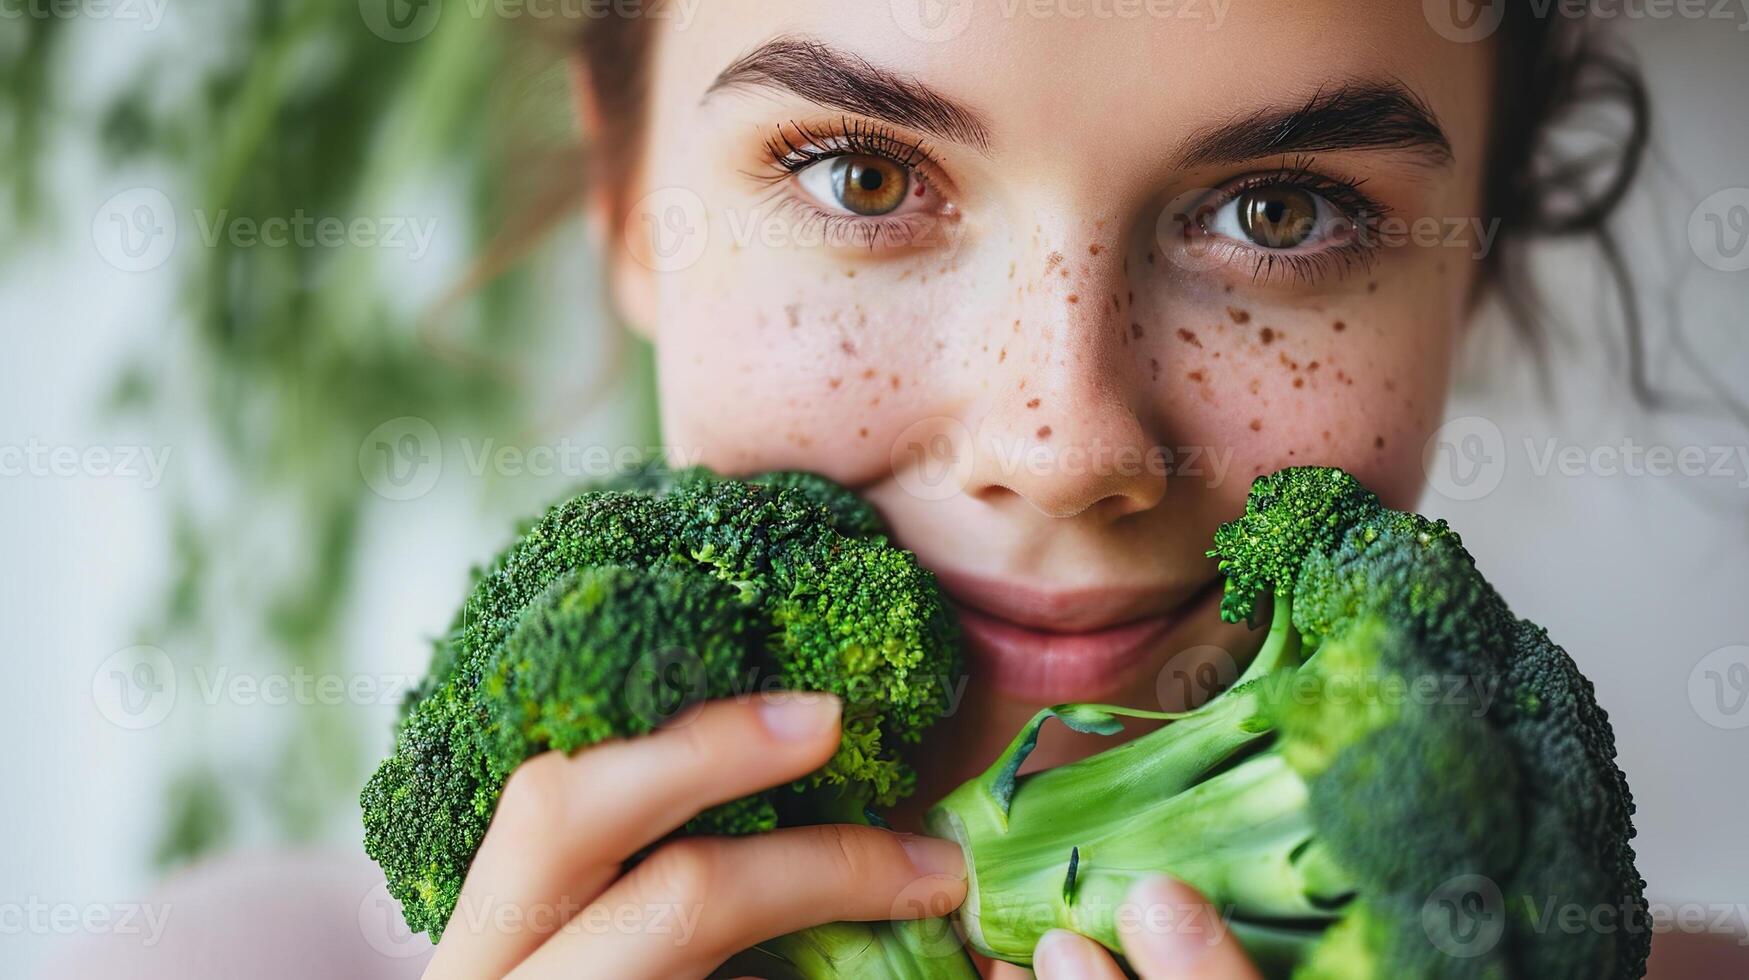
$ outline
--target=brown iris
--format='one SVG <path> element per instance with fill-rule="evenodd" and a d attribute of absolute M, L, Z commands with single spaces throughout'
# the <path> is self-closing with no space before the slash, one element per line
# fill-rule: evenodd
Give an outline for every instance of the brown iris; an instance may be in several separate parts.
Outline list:
<path fill-rule="evenodd" d="M 1248 190 L 1240 194 L 1236 201 L 1239 225 L 1250 241 L 1268 248 L 1283 249 L 1296 247 L 1306 241 L 1316 228 L 1317 208 L 1315 197 L 1308 192 L 1294 187 L 1274 186 Z"/>
<path fill-rule="evenodd" d="M 838 203 L 851 212 L 866 216 L 878 216 L 892 213 L 903 203 L 911 187 L 907 169 L 890 160 L 871 155 L 846 155 L 837 158 L 831 165 L 832 189 Z"/>

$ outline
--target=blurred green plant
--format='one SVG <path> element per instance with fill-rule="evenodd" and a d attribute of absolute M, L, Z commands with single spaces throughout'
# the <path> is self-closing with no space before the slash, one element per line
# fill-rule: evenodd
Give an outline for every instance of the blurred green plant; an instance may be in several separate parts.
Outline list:
<path fill-rule="evenodd" d="M 521 26 L 455 9 L 422 38 L 399 44 L 370 30 L 357 3 L 326 0 L 207 1 L 177 12 L 203 47 L 160 45 L 101 113 L 100 143 L 111 164 L 174 174 L 168 196 L 198 221 L 253 222 L 307 216 L 416 218 L 438 224 L 440 247 L 461 262 L 484 255 L 491 274 L 430 284 L 431 257 L 414 266 L 367 247 L 243 247 L 232 236 L 208 234 L 177 263 L 186 318 L 152 329 L 158 340 L 134 357 L 113 388 L 112 407 L 214 460 L 225 490 L 182 485 L 169 495 L 172 564 L 148 630 L 172 654 L 215 666 L 237 656 L 234 633 L 213 625 L 227 616 L 249 623 L 276 662 L 262 669 L 328 674 L 346 671 L 341 630 L 354 589 L 361 522 L 372 497 L 358 458 L 365 435 L 386 420 L 413 415 L 444 431 L 527 432 L 537 408 L 509 352 L 536 349 L 556 320 L 543 312 L 538 262 L 505 245 L 498 233 L 534 214 L 555 222 L 576 211 L 582 175 L 558 49 Z M 285 841 L 316 837 L 352 797 L 367 767 L 359 749 L 388 738 L 360 730 L 355 706 L 303 704 L 258 771 L 239 772 L 212 750 L 227 733 L 204 731 L 169 780 L 156 859 L 175 864 L 225 843 L 238 808 L 258 807 Z M 80 21 L 26 16 L 17 35 L 0 36 L 0 136 L 13 210 L 23 216 L 40 197 L 39 166 L 47 151 L 58 36 Z M 422 290 L 436 301 L 408 302 Z"/>

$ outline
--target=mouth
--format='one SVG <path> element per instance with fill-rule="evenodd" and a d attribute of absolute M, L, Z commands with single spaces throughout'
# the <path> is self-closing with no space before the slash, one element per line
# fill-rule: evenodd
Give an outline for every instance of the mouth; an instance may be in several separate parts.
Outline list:
<path fill-rule="evenodd" d="M 1008 697 L 1041 704 L 1107 699 L 1132 686 L 1149 669 L 1171 632 L 1221 593 L 1220 577 L 1189 590 L 1176 591 L 1117 588 L 1046 590 L 944 573 L 938 576 L 958 612 L 975 679 Z"/>

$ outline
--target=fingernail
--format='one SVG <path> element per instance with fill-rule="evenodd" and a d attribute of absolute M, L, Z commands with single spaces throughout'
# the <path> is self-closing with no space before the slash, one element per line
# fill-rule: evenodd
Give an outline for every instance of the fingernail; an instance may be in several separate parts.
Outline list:
<path fill-rule="evenodd" d="M 760 719 L 765 728 L 778 739 L 789 741 L 813 740 L 837 724 L 841 709 L 841 701 L 835 695 L 813 692 L 785 692 L 766 697 L 757 705 Z"/>
<path fill-rule="evenodd" d="M 901 845 L 914 866 L 920 874 L 952 877 L 962 880 L 966 878 L 963 851 L 959 844 L 938 838 L 912 834 L 897 834 Z"/>
<path fill-rule="evenodd" d="M 1206 957 L 1221 938 L 1221 926 L 1215 911 L 1194 889 L 1174 879 L 1160 876 L 1142 881 L 1131 890 L 1128 900 L 1136 909 L 1137 915 L 1120 917 L 1119 924 L 1125 943 L 1139 948 L 1140 958 L 1160 968 L 1180 968 L 1193 966 Z"/>
<path fill-rule="evenodd" d="M 1099 977 L 1097 960 L 1092 959 L 1087 943 L 1075 934 L 1064 929 L 1051 929 L 1041 937 L 1034 950 L 1033 967 L 1035 975 L 1053 980 L 1081 980 Z"/>

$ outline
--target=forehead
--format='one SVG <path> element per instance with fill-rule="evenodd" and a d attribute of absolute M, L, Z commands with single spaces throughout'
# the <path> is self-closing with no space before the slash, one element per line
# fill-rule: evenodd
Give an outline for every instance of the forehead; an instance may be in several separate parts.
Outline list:
<path fill-rule="evenodd" d="M 1041 128 L 1061 133 L 1044 147 L 1059 160 L 1084 155 L 1110 161 L 1132 144 L 1137 153 L 1158 153 L 1161 141 L 1205 125 L 1292 101 L 1353 81 L 1397 81 L 1432 108 L 1461 162 L 1477 153 L 1488 107 L 1492 50 L 1490 43 L 1451 40 L 1426 19 L 1423 4 L 1393 0 L 810 0 L 804 3 L 767 0 L 672 0 L 660 48 L 659 96 L 681 100 L 700 100 L 723 67 L 776 37 L 795 36 L 816 40 L 907 75 L 975 111 L 989 126 L 993 156 L 1038 151 Z"/>

